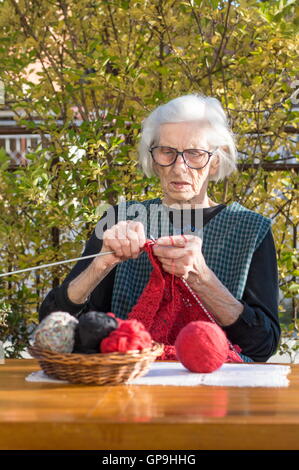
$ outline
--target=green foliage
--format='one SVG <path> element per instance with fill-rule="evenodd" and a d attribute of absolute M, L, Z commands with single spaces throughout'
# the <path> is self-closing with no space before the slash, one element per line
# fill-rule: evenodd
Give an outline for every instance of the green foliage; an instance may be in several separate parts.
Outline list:
<path fill-rule="evenodd" d="M 41 137 L 42 145 L 27 155 L 30 165 L 9 171 L 7 154 L 0 150 L 0 229 L 1 271 L 5 272 L 78 256 L 99 217 L 99 207 L 102 202 L 116 203 L 119 197 L 145 199 L 161 195 L 157 178 L 145 178 L 138 166 L 136 149 L 142 120 L 156 106 L 176 96 L 193 92 L 201 92 L 219 99 L 227 112 L 236 137 L 242 163 L 271 162 L 281 157 L 276 149 L 283 146 L 292 157 L 296 152 L 296 138 L 285 129 L 295 128 L 298 118 L 290 98 L 294 90 L 291 85 L 295 79 L 297 7 L 295 2 L 287 0 L 261 2 L 256 0 L 234 2 L 202 0 L 182 1 L 174 0 L 132 1 L 62 0 L 3 0 L 0 5 L 0 78 L 5 84 L 6 104 L 14 113 L 20 124 Z M 286 298 L 294 299 L 293 317 L 295 316 L 298 273 L 295 237 L 298 220 L 298 203 L 295 197 L 299 179 L 294 171 L 267 173 L 261 168 L 241 168 L 241 172 L 233 174 L 229 182 L 210 183 L 209 196 L 216 201 L 228 203 L 235 200 L 274 219 L 273 231 L 277 245 L 281 290 Z M 0 278 L 1 299 L 5 302 L 7 328 L 0 334 L 14 338 L 9 354 L 18 355 L 28 340 L 28 328 L 37 321 L 37 310 L 47 291 L 61 281 L 69 271 L 70 265 L 62 265 L 48 270 Z M 281 316 L 286 313 L 281 305 Z"/>
<path fill-rule="evenodd" d="M 279 351 L 279 355 L 287 354 L 289 358 L 289 362 L 294 363 L 297 357 L 299 349 L 299 337 L 297 325 L 293 323 L 288 324 L 290 325 L 284 325 L 282 329 L 282 337 L 280 343 Z"/>

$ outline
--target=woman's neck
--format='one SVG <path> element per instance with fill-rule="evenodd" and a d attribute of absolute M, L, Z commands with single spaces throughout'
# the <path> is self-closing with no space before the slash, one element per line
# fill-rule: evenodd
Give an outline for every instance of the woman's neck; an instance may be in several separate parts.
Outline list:
<path fill-rule="evenodd" d="M 165 196 L 162 200 L 162 204 L 165 206 L 173 207 L 179 209 L 185 209 L 190 208 L 192 209 L 197 208 L 195 209 L 203 208 L 207 208 L 212 207 L 220 205 L 219 204 L 213 201 L 208 197 L 203 201 L 202 202 L 184 201 L 170 201 Z"/>

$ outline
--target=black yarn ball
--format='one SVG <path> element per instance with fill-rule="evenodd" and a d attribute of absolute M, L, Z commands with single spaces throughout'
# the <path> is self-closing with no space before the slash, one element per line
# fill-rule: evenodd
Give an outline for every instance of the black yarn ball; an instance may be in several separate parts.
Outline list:
<path fill-rule="evenodd" d="M 73 353 L 95 354 L 100 352 L 100 342 L 119 326 L 116 319 L 102 312 L 90 311 L 79 316 L 77 327 L 75 333 L 75 341 Z"/>

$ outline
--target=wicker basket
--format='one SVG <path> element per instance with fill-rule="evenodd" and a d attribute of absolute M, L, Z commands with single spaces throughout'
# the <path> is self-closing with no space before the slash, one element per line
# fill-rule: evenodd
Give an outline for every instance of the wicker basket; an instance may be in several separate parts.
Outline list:
<path fill-rule="evenodd" d="M 28 351 L 39 363 L 44 372 L 50 377 L 74 383 L 105 385 L 111 385 L 124 383 L 128 380 L 144 375 L 149 369 L 150 363 L 163 353 L 163 345 L 153 342 L 152 348 L 139 351 L 130 351 L 125 354 L 117 352 L 106 354 L 101 353 L 97 354 L 85 354 L 67 353 L 63 354 L 41 349 L 34 346 L 29 346 Z"/>

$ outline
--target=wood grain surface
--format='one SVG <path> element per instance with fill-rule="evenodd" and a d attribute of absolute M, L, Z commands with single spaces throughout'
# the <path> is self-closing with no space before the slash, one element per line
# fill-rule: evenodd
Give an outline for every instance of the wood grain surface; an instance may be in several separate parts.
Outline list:
<path fill-rule="evenodd" d="M 290 386 L 283 388 L 254 388 L 199 386 L 192 387 L 129 385 L 107 386 L 97 386 L 26 382 L 25 377 L 33 371 L 40 370 L 36 360 L 26 359 L 10 359 L 0 366 L 0 449 L 27 450 L 98 450 L 103 449 L 156 450 L 179 449 L 190 450 L 241 449 L 272 450 L 299 449 L 299 364 L 291 365 Z"/>

